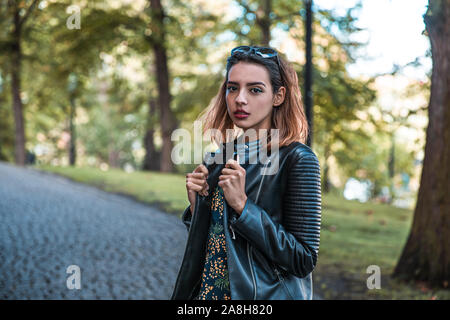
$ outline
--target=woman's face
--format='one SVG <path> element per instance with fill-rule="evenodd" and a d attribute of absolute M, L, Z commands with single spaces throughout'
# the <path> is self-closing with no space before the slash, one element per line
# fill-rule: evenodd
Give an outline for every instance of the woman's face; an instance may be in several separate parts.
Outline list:
<path fill-rule="evenodd" d="M 278 106 L 283 102 L 285 93 L 285 88 L 281 87 L 276 94 L 273 94 L 273 89 L 271 84 L 268 70 L 263 66 L 259 64 L 246 62 L 240 62 L 232 66 L 228 74 L 226 96 L 227 112 L 236 126 L 244 130 L 254 128 L 259 136 L 259 129 L 265 129 L 270 130 L 271 126 L 271 118 L 273 107 Z M 239 116 L 239 111 L 245 112 L 246 116 Z"/>

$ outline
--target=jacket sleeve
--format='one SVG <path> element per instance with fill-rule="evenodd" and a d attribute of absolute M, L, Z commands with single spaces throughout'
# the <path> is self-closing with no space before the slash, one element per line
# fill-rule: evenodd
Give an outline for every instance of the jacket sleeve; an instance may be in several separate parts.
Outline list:
<path fill-rule="evenodd" d="M 188 231 L 189 231 L 191 223 L 192 218 L 192 214 L 190 208 L 190 204 L 185 210 L 182 215 L 181 219 L 182 221 L 185 225 Z"/>
<path fill-rule="evenodd" d="M 266 211 L 255 203 L 252 199 L 248 198 L 243 211 L 240 216 L 231 220 L 231 225 L 251 244 L 262 252 L 275 263 L 287 271 L 299 277 L 304 277 L 314 270 L 317 261 L 320 238 L 321 210 L 321 193 L 320 166 L 316 155 L 312 152 L 296 152 L 293 161 L 288 169 L 288 183 L 283 200 L 282 224 L 276 223 Z"/>

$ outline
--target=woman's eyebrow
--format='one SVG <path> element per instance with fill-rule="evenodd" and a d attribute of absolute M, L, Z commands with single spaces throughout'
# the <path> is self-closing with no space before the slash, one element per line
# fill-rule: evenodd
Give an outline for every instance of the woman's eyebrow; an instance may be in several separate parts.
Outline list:
<path fill-rule="evenodd" d="M 250 86 L 260 84 L 264 86 L 265 87 L 267 86 L 262 82 L 251 82 L 246 84 L 248 85 L 246 86 Z M 232 84 L 239 85 L 239 83 L 237 82 L 231 81 L 227 81 L 227 84 Z"/>

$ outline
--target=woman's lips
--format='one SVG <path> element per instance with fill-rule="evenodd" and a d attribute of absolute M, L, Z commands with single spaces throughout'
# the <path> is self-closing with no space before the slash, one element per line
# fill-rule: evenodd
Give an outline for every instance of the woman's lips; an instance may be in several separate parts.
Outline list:
<path fill-rule="evenodd" d="M 234 114 L 236 118 L 242 119 L 248 117 L 249 115 L 248 113 L 240 112 L 235 112 Z"/>

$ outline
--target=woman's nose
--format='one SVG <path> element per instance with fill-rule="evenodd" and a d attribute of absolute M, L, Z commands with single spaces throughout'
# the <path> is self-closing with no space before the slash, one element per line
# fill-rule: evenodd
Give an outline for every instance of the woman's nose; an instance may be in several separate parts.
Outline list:
<path fill-rule="evenodd" d="M 241 90 L 236 98 L 236 102 L 240 104 L 246 104 L 247 102 L 245 94 L 245 91 L 243 90 Z"/>

